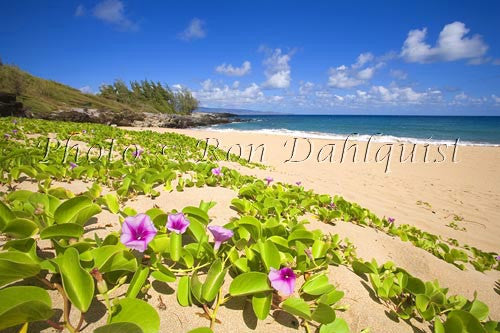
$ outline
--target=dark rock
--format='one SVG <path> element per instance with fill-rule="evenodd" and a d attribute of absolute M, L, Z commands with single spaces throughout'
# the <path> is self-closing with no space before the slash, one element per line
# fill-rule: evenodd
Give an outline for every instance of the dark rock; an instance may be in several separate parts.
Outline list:
<path fill-rule="evenodd" d="M 17 95 L 3 92 L 0 92 L 0 116 L 3 117 L 11 116 L 20 117 L 25 117 L 25 111 L 21 102 L 16 102 L 16 96 Z"/>
<path fill-rule="evenodd" d="M 37 118 L 49 120 L 53 120 L 79 122 L 98 123 L 110 125 L 115 124 L 119 126 L 150 127 L 184 128 L 211 125 L 231 122 L 236 120 L 233 115 L 228 113 L 222 114 L 200 113 L 199 112 L 188 115 L 165 114 L 159 113 L 144 113 L 125 110 L 119 112 L 107 110 L 90 109 L 82 108 L 74 108 L 67 110 L 60 110 L 49 113 L 41 114 L 28 112 L 27 116 L 31 118 Z"/>

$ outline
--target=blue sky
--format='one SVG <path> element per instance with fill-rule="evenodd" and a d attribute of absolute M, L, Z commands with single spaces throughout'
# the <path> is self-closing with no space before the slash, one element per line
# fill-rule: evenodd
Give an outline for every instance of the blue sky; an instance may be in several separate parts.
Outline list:
<path fill-rule="evenodd" d="M 148 79 L 168 84 L 175 89 L 183 85 L 192 90 L 203 106 L 303 113 L 408 114 L 455 114 L 500 115 L 500 2 L 416 1 L 412 3 L 405 1 L 213 1 L 180 1 L 174 2 L 118 0 L 74 1 L 33 1 L 5 1 L 0 12 L 0 56 L 5 63 L 13 63 L 38 76 L 59 81 L 90 93 L 97 92 L 99 86 L 119 78 L 126 81 Z"/>

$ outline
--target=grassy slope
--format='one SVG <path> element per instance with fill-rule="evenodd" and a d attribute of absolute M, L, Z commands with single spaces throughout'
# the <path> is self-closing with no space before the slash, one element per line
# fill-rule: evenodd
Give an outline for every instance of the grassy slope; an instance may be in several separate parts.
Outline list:
<path fill-rule="evenodd" d="M 4 65 L 0 67 L 0 92 L 19 93 L 18 100 L 21 102 L 33 112 L 37 113 L 46 112 L 63 109 L 68 109 L 72 107 L 87 108 L 106 109 L 116 111 L 127 110 L 134 111 L 157 112 L 155 109 L 148 105 L 140 106 L 132 106 L 124 104 L 98 96 L 83 93 L 78 90 L 63 84 L 57 82 L 36 77 L 13 66 Z"/>

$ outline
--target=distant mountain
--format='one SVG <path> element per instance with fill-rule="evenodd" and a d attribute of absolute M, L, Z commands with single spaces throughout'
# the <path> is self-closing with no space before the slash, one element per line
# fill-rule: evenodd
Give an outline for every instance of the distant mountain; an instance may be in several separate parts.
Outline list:
<path fill-rule="evenodd" d="M 193 112 L 217 113 L 229 113 L 237 115 L 285 115 L 285 113 L 275 112 L 263 111 L 259 111 L 244 109 L 238 109 L 220 108 L 216 108 L 200 107 Z"/>

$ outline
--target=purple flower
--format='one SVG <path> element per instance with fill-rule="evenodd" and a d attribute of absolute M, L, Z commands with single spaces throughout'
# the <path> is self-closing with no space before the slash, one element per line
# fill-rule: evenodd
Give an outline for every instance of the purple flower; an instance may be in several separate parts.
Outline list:
<path fill-rule="evenodd" d="M 389 218 L 387 219 L 390 224 L 391 222 L 391 224 L 395 222 L 395 218 L 391 217 L 387 217 Z"/>
<path fill-rule="evenodd" d="M 82 134 L 86 134 L 88 132 L 85 130 L 86 129 L 82 130 Z"/>
<path fill-rule="evenodd" d="M 15 136 L 18 132 L 18 130 L 17 129 L 13 129 L 12 132 Z"/>
<path fill-rule="evenodd" d="M 336 206 L 334 202 L 330 202 L 332 203 L 329 203 L 328 207 L 331 209 L 336 209 Z"/>
<path fill-rule="evenodd" d="M 69 165 L 70 165 L 70 169 L 72 170 L 78 166 L 76 163 L 72 162 L 70 162 Z"/>
<path fill-rule="evenodd" d="M 133 217 L 132 216 L 126 217 L 122 226 L 122 231 L 121 235 L 120 240 L 126 247 L 137 250 L 141 252 L 145 251 L 149 242 L 154 238 L 157 233 L 157 230 L 151 220 L 149 216 L 145 214 L 139 214 Z"/>
<path fill-rule="evenodd" d="M 144 151 L 144 150 L 139 148 L 138 150 L 137 148 L 137 150 L 133 152 L 133 156 L 136 158 L 139 158 L 140 156 Z"/>
<path fill-rule="evenodd" d="M 12 122 L 13 124 L 17 124 L 17 120 L 15 119 L 13 119 Z"/>
<path fill-rule="evenodd" d="M 495 259 L 498 261 L 500 261 L 500 255 L 497 255 Z"/>
<path fill-rule="evenodd" d="M 295 184 L 298 186 L 302 185 L 301 184 L 301 181 L 297 181 Z"/>
<path fill-rule="evenodd" d="M 217 176 L 221 176 L 222 175 L 221 171 L 222 171 L 221 167 L 216 167 L 218 168 L 213 168 L 211 171 L 213 175 Z"/>
<path fill-rule="evenodd" d="M 191 223 L 189 221 L 185 216 L 181 211 L 181 213 L 173 214 L 169 214 L 166 226 L 168 230 L 179 234 L 183 234 Z"/>
<path fill-rule="evenodd" d="M 268 277 L 271 283 L 271 286 L 282 294 L 286 296 L 291 295 L 294 291 L 296 279 L 296 276 L 292 269 L 288 267 L 283 267 L 282 269 L 278 270 L 271 268 L 270 273 L 269 271 Z"/>
<path fill-rule="evenodd" d="M 270 184 L 274 179 L 271 177 L 269 176 L 264 179 L 266 180 L 268 187 Z"/>
<path fill-rule="evenodd" d="M 4 138 L 9 139 L 10 138 L 10 134 L 5 133 L 4 136 Z"/>
<path fill-rule="evenodd" d="M 217 250 L 219 249 L 221 244 L 229 239 L 234 235 L 233 231 L 220 226 L 208 226 L 208 229 L 212 234 L 214 238 L 215 243 L 214 245 L 214 249 Z"/>

